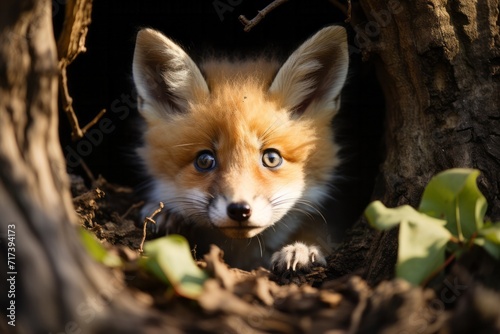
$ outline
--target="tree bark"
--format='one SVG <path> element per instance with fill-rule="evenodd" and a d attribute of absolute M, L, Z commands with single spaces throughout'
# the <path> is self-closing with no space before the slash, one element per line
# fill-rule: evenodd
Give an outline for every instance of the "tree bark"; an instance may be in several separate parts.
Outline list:
<path fill-rule="evenodd" d="M 2 0 L 0 4 L 0 212 L 1 258 L 0 282 L 7 289 L 1 289 L 1 313 L 0 332 L 32 333 L 49 332 L 57 333 L 96 330 L 107 319 L 106 328 L 126 328 L 132 330 L 131 326 L 139 320 L 139 310 L 132 311 L 122 296 L 123 283 L 95 263 L 83 249 L 75 231 L 76 217 L 71 198 L 65 164 L 58 137 L 58 113 L 57 109 L 58 67 L 57 52 L 52 29 L 51 0 Z"/>
<path fill-rule="evenodd" d="M 385 131 L 386 155 L 374 193 L 374 199 L 380 199 L 389 207 L 405 204 L 417 206 L 425 186 L 433 175 L 448 168 L 459 167 L 477 168 L 483 173 L 478 182 L 489 203 L 488 216 L 494 221 L 500 220 L 500 103 L 500 59 L 499 0 L 471 1 L 466 0 L 400 1 L 365 0 L 361 2 L 354 14 L 353 25 L 356 31 L 358 43 L 365 57 L 375 61 L 378 75 L 386 100 L 386 127 Z M 397 233 L 391 232 L 377 235 L 370 249 L 366 263 L 368 280 L 374 282 L 391 277 L 397 250 Z"/>

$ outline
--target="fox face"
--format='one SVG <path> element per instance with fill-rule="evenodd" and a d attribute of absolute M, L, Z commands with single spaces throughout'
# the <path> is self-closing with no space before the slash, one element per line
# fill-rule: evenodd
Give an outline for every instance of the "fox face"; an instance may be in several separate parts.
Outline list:
<path fill-rule="evenodd" d="M 340 105 L 340 92 L 346 79 L 348 64 L 346 34 L 344 28 L 331 26 L 323 29 L 301 45 L 283 64 L 269 59 L 256 59 L 232 61 L 225 59 L 210 59 L 196 65 L 178 45 L 157 31 L 145 28 L 138 33 L 133 64 L 133 76 L 139 99 L 139 110 L 146 122 L 145 144 L 139 151 L 149 174 L 154 178 L 150 195 L 151 206 L 155 206 L 160 201 L 164 202 L 168 211 L 194 224 L 207 224 L 216 228 L 229 238 L 251 238 L 276 224 L 295 211 L 311 211 L 326 194 L 335 168 L 338 164 L 338 146 L 334 143 L 331 122 Z"/>

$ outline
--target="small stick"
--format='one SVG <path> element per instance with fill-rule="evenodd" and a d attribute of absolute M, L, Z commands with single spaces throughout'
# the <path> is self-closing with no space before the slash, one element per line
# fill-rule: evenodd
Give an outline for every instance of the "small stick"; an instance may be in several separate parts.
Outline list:
<path fill-rule="evenodd" d="M 422 287 L 426 287 L 433 278 L 440 272 L 445 268 L 455 259 L 456 255 L 457 254 L 453 253 L 447 258 L 445 262 L 432 272 L 429 275 L 420 285 Z"/>
<path fill-rule="evenodd" d="M 106 109 L 102 109 L 87 125 L 82 128 L 82 131 L 84 135 L 88 130 L 88 129 L 96 124 L 102 117 L 106 112 L 107 111 Z"/>
<path fill-rule="evenodd" d="M 60 76 L 59 81 L 61 93 L 61 97 L 62 105 L 63 109 L 66 114 L 72 129 L 71 135 L 73 141 L 83 138 L 84 134 L 88 131 L 88 129 L 97 123 L 102 117 L 106 113 L 106 109 L 102 109 L 97 116 L 94 117 L 85 127 L 81 128 L 80 127 L 77 117 L 72 104 L 73 100 L 70 95 L 67 83 L 67 73 L 66 68 L 69 63 L 65 60 L 61 60 L 59 64 L 60 70 Z"/>
<path fill-rule="evenodd" d="M 78 158 L 80 162 L 80 164 L 82 168 L 85 172 L 87 176 L 91 182 L 92 186 L 96 184 L 96 179 L 92 172 L 88 166 L 85 162 L 82 157 L 79 156 Z"/>
<path fill-rule="evenodd" d="M 120 217 L 121 220 L 124 220 L 132 211 L 133 210 L 142 206 L 143 204 L 144 206 L 144 201 L 140 201 L 140 202 L 133 204 L 129 207 L 125 213 L 121 216 Z"/>
<path fill-rule="evenodd" d="M 257 12 L 259 13 L 251 20 L 248 20 L 243 14 L 238 17 L 240 21 L 244 26 L 244 32 L 248 32 L 256 25 L 270 12 L 279 6 L 288 1 L 289 0 L 275 0 L 263 9 Z"/>
<path fill-rule="evenodd" d="M 71 126 L 72 131 L 71 136 L 72 134 L 72 139 L 77 138 L 81 138 L 83 135 L 79 126 L 77 117 L 72 107 L 72 103 L 73 101 L 69 93 L 67 84 L 66 65 L 62 61 L 59 63 L 60 71 L 60 76 L 59 80 L 60 90 L 62 92 L 61 96 L 62 106 L 65 113 Z"/>
<path fill-rule="evenodd" d="M 91 122 L 81 129 L 72 104 L 73 100 L 70 95 L 67 82 L 67 73 L 66 69 L 80 53 L 86 52 L 85 43 L 89 26 L 91 22 L 92 6 L 92 0 L 68 0 L 66 4 L 65 18 L 62 31 L 58 41 L 59 71 L 60 69 L 59 83 L 62 106 L 71 126 L 72 134 L 72 140 L 75 141 L 82 138 L 89 128 L 96 124 L 106 111 L 104 108 Z"/>
<path fill-rule="evenodd" d="M 156 221 L 153 219 L 154 217 L 155 216 L 161 212 L 164 207 L 164 206 L 163 202 L 159 202 L 159 208 L 154 211 L 153 214 L 148 217 L 147 216 L 144 220 L 143 231 L 143 236 L 140 244 L 139 251 L 141 253 L 143 253 L 143 248 L 146 237 L 147 228 L 147 224 L 148 222 L 151 223 L 156 224 Z"/>

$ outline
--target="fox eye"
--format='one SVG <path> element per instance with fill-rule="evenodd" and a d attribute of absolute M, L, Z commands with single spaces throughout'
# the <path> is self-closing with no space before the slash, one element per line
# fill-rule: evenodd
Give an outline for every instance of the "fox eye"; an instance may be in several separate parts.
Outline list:
<path fill-rule="evenodd" d="M 210 171 L 215 168 L 216 164 L 216 160 L 214 154 L 210 151 L 205 150 L 198 153 L 194 164 L 196 169 L 201 172 L 206 172 Z"/>
<path fill-rule="evenodd" d="M 274 149 L 266 149 L 263 154 L 262 157 L 262 162 L 264 166 L 272 169 L 278 167 L 282 164 L 283 160 L 278 150 Z"/>

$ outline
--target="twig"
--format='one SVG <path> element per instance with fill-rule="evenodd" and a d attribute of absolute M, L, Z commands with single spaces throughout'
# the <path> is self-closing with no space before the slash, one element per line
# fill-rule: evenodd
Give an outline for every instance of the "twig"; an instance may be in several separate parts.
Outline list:
<path fill-rule="evenodd" d="M 88 130 L 90 128 L 96 124 L 102 117 L 106 112 L 106 109 L 102 109 L 99 113 L 99 114 L 94 117 L 86 126 L 84 126 L 82 130 L 83 134 L 85 134 Z"/>
<path fill-rule="evenodd" d="M 147 228 L 147 224 L 148 222 L 154 224 L 156 224 L 156 222 L 153 218 L 158 214 L 161 212 L 164 207 L 164 206 L 163 202 L 159 202 L 159 208 L 154 211 L 153 214 L 148 217 L 145 218 L 143 224 L 143 236 L 140 244 L 139 251 L 141 253 L 143 253 L 143 248 L 146 237 Z"/>
<path fill-rule="evenodd" d="M 457 254 L 453 253 L 447 258 L 445 262 L 433 271 L 420 285 L 423 287 L 427 286 L 430 281 L 440 272 L 445 268 L 455 259 L 456 255 Z"/>
<path fill-rule="evenodd" d="M 421 284 L 422 287 L 424 287 L 441 271 L 445 268 L 455 259 L 457 253 L 453 253 L 448 257 L 444 263 L 430 274 Z M 476 230 L 471 236 L 467 244 L 467 248 L 471 248 L 474 244 L 474 241 L 477 236 L 477 232 Z M 464 246 L 463 245 L 463 243 L 457 238 L 451 235 L 450 240 L 450 241 L 456 244 Z"/>
<path fill-rule="evenodd" d="M 467 247 L 470 249 L 472 246 L 473 248 L 474 242 L 478 234 L 476 230 L 471 236 L 468 243 Z"/>
<path fill-rule="evenodd" d="M 92 200 L 98 198 L 96 199 L 100 199 L 104 197 L 105 195 L 104 191 L 98 188 L 91 190 L 84 193 L 75 197 L 72 199 L 73 203 L 77 203 L 78 202 Z"/>
<path fill-rule="evenodd" d="M 258 12 L 258 13 L 253 19 L 249 20 L 243 15 L 241 15 L 238 17 L 240 21 L 244 26 L 244 32 L 248 32 L 264 18 L 270 12 L 279 6 L 288 1 L 289 0 L 275 0 L 263 9 L 259 11 Z"/>
<path fill-rule="evenodd" d="M 58 53 L 59 59 L 66 59 L 68 65 L 75 60 L 79 54 L 86 51 L 85 44 L 86 37 L 91 20 L 92 4 L 92 0 L 67 0 L 63 29 L 57 43 Z"/>
<path fill-rule="evenodd" d="M 79 161 L 80 165 L 84 171 L 91 182 L 92 186 L 96 184 L 96 179 L 92 172 L 82 157 L 78 156 Z"/>
<path fill-rule="evenodd" d="M 59 64 L 60 69 L 59 84 L 60 86 L 62 107 L 67 116 L 70 123 L 72 129 L 71 136 L 73 141 L 83 138 L 84 134 L 88 131 L 88 129 L 97 123 L 102 117 L 105 113 L 107 109 L 102 109 L 97 116 L 94 117 L 85 127 L 81 128 L 79 125 L 78 119 L 72 105 L 73 100 L 69 93 L 67 82 L 67 74 L 66 68 L 68 64 L 63 58 Z"/>
<path fill-rule="evenodd" d="M 60 70 L 59 81 L 59 86 L 62 104 L 63 109 L 66 114 L 72 129 L 72 138 L 84 136 L 83 135 L 80 128 L 78 124 L 78 120 L 74 111 L 72 107 L 72 99 L 69 94 L 67 83 L 66 66 L 63 66 L 61 61 L 59 66 Z"/>
<path fill-rule="evenodd" d="M 133 203 L 121 217 L 120 215 L 120 219 L 123 220 L 135 209 L 141 207 L 143 204 L 144 206 L 144 201 L 140 201 L 140 202 L 134 204 Z"/>
<path fill-rule="evenodd" d="M 85 126 L 82 129 L 79 124 L 78 119 L 72 105 L 73 101 L 69 93 L 67 82 L 67 74 L 66 67 L 71 64 L 78 55 L 86 51 L 85 44 L 89 24 L 91 23 L 92 0 L 69 0 L 66 5 L 65 19 L 62 32 L 58 40 L 58 49 L 60 76 L 59 77 L 60 94 L 63 108 L 69 121 L 72 131 L 72 140 L 81 139 L 91 126 L 95 125 L 107 110 L 104 109 L 90 122 Z"/>

